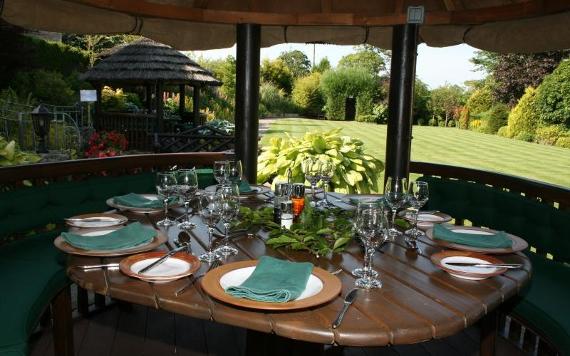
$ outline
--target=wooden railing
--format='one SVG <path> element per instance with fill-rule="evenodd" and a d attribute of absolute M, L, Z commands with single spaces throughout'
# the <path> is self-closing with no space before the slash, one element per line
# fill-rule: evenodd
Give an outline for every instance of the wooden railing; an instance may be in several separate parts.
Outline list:
<path fill-rule="evenodd" d="M 537 200 L 545 204 L 551 205 L 563 210 L 570 210 L 570 189 L 563 187 L 529 179 L 488 171 L 455 166 L 423 162 L 411 162 L 410 169 L 411 173 L 415 173 L 452 179 L 458 179 L 466 181 L 470 181 L 492 186 L 497 188 L 519 193 L 531 199 Z"/>

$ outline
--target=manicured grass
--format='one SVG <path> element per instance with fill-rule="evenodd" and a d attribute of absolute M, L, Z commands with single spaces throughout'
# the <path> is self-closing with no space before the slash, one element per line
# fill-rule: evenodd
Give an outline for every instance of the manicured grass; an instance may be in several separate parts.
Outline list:
<path fill-rule="evenodd" d="M 542 145 L 514 140 L 492 135 L 483 134 L 471 131 L 451 128 L 427 127 L 414 126 L 413 130 L 412 153 L 412 160 L 447 164 L 480 169 L 529 178 L 570 188 L 570 149 Z M 308 131 L 328 130 L 339 127 L 343 129 L 342 134 L 361 139 L 365 144 L 366 151 L 384 161 L 385 159 L 386 126 L 366 123 L 302 119 L 279 119 L 270 125 L 269 129 L 262 138 L 261 145 L 265 144 L 270 136 L 284 136 L 286 132 L 295 136 L 301 135 Z"/>

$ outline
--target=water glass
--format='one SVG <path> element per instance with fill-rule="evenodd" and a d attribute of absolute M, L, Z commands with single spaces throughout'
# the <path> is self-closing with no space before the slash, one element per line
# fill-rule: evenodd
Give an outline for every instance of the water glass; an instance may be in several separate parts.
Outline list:
<path fill-rule="evenodd" d="M 176 172 L 176 177 L 177 181 L 176 190 L 178 195 L 183 199 L 184 203 L 185 211 L 184 219 L 179 225 L 178 223 L 178 228 L 183 229 L 190 229 L 195 228 L 195 224 L 190 221 L 190 216 L 189 212 L 190 208 L 190 203 L 192 199 L 196 193 L 198 189 L 198 181 L 196 171 L 193 169 L 181 169 Z"/>
<path fill-rule="evenodd" d="M 216 161 L 214 162 L 213 171 L 214 177 L 217 182 L 219 187 L 225 183 L 228 177 L 228 161 L 223 160 L 225 161 Z"/>
<path fill-rule="evenodd" d="M 213 233 L 214 228 L 220 221 L 222 214 L 222 207 L 221 196 L 215 192 L 209 191 L 204 191 L 200 197 L 200 202 L 199 206 L 201 219 L 208 226 L 208 251 L 199 256 L 200 261 L 209 263 L 210 264 L 215 261 L 221 259 L 220 255 L 215 252 L 212 247 Z"/>
<path fill-rule="evenodd" d="M 165 218 L 157 223 L 157 225 L 167 227 L 172 225 L 176 222 L 168 218 L 168 211 L 169 201 L 176 193 L 176 189 L 177 181 L 174 172 L 167 171 L 169 172 L 161 172 L 157 173 L 156 180 L 156 187 L 159 199 L 163 199 L 164 210 Z"/>
<path fill-rule="evenodd" d="M 216 252 L 224 257 L 227 257 L 231 255 L 235 255 L 239 252 L 236 248 L 229 245 L 229 234 L 231 223 L 239 214 L 240 205 L 239 198 L 239 189 L 237 194 L 235 194 L 235 190 L 230 186 L 223 186 L 221 192 L 218 193 L 221 199 L 221 217 L 225 230 L 225 234 L 222 246 L 216 249 Z"/>
<path fill-rule="evenodd" d="M 306 158 L 302 163 L 302 170 L 305 176 L 305 179 L 309 182 L 311 186 L 311 190 L 312 202 L 316 204 L 317 199 L 316 194 L 316 186 L 320 179 L 319 171 L 320 169 L 320 161 L 316 160 L 312 158 Z"/>
<path fill-rule="evenodd" d="M 407 178 L 388 177 L 386 183 L 384 191 L 384 197 L 387 204 L 390 208 L 392 212 L 391 218 L 391 222 L 389 232 L 390 237 L 394 237 L 400 235 L 400 231 L 396 228 L 395 224 L 395 220 L 397 212 L 400 209 L 407 203 L 407 191 L 408 193 Z"/>
<path fill-rule="evenodd" d="M 361 202 L 358 206 L 355 221 L 356 232 L 361 236 L 365 248 L 364 259 L 363 275 L 355 281 L 355 285 L 360 288 L 370 289 L 375 288 L 380 288 L 382 284 L 381 280 L 377 278 L 378 274 L 372 267 L 373 257 L 377 249 L 385 240 L 386 236 L 384 227 L 385 223 L 383 208 L 374 202 Z"/>
<path fill-rule="evenodd" d="M 242 179 L 242 172 L 243 174 L 242 164 L 241 160 L 236 160 L 232 161 L 228 161 L 227 164 L 227 178 L 231 184 L 235 184 L 239 185 Z"/>
<path fill-rule="evenodd" d="M 406 233 L 406 242 L 408 246 L 417 249 L 417 245 L 416 243 L 417 237 L 424 234 L 417 229 L 418 217 L 420 208 L 424 206 L 427 202 L 429 198 L 429 191 L 427 182 L 420 181 L 410 182 L 408 191 L 409 203 L 411 208 L 413 212 L 413 228 Z"/>
<path fill-rule="evenodd" d="M 324 184 L 324 199 L 320 203 L 321 206 L 329 208 L 330 207 L 334 207 L 334 205 L 329 202 L 327 194 L 330 183 L 334 175 L 334 167 L 333 163 L 329 161 L 325 161 L 320 165 L 319 174 L 319 178 Z"/>

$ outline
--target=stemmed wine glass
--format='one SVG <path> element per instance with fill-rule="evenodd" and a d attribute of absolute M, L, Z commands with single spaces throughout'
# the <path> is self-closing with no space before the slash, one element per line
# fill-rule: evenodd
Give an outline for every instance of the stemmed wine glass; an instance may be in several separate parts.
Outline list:
<path fill-rule="evenodd" d="M 408 191 L 409 203 L 411 206 L 413 213 L 413 228 L 406 233 L 406 242 L 408 246 L 414 249 L 417 249 L 417 245 L 416 243 L 417 237 L 423 234 L 417 229 L 418 217 L 420 208 L 426 204 L 429 198 L 429 194 L 428 183 L 423 181 L 410 182 Z"/>
<path fill-rule="evenodd" d="M 228 175 L 228 161 L 216 161 L 214 162 L 213 171 L 214 177 L 218 184 L 218 187 L 220 187 L 226 182 Z"/>
<path fill-rule="evenodd" d="M 311 185 L 311 194 L 312 198 L 311 199 L 314 204 L 317 200 L 316 195 L 316 186 L 320 179 L 319 173 L 320 167 L 320 162 L 312 158 L 306 158 L 302 163 L 302 170 L 305 176 L 305 178 Z"/>
<path fill-rule="evenodd" d="M 239 251 L 237 249 L 229 245 L 229 233 L 231 222 L 238 216 L 240 207 L 239 196 L 239 188 L 235 183 L 230 185 L 224 185 L 218 193 L 221 199 L 221 217 L 225 230 L 225 234 L 222 246 L 216 249 L 217 253 L 225 257 L 232 255 L 236 255 Z"/>
<path fill-rule="evenodd" d="M 168 218 L 168 209 L 169 201 L 172 195 L 176 193 L 175 189 L 177 184 L 176 177 L 174 172 L 158 172 L 156 179 L 156 187 L 159 198 L 164 200 L 163 201 L 165 218 L 157 223 L 157 225 L 167 227 L 172 225 L 176 222 Z"/>
<path fill-rule="evenodd" d="M 334 175 L 334 166 L 331 161 L 326 161 L 321 164 L 319 172 L 319 176 L 320 180 L 324 183 L 324 199 L 320 205 L 324 207 L 334 207 L 334 205 L 329 202 L 327 194 L 330 183 Z"/>
<path fill-rule="evenodd" d="M 384 191 L 384 197 L 386 202 L 391 209 L 392 212 L 391 221 L 389 232 L 390 237 L 394 237 L 400 235 L 399 231 L 395 225 L 395 220 L 397 211 L 405 205 L 407 201 L 407 178 L 400 178 L 388 177 L 386 183 Z"/>
<path fill-rule="evenodd" d="M 211 263 L 221 258 L 212 248 L 213 232 L 216 225 L 221 219 L 222 205 L 221 196 L 212 191 L 204 191 L 200 197 L 200 216 L 208 228 L 208 251 L 199 256 L 200 261 Z"/>
<path fill-rule="evenodd" d="M 177 225 L 178 228 L 183 229 L 190 229 L 195 228 L 196 225 L 191 222 L 189 213 L 190 203 L 191 200 L 194 196 L 198 189 L 198 181 L 195 169 L 179 169 L 176 173 L 177 182 L 176 189 L 177 193 L 184 201 L 185 213 L 183 221 Z"/>
<path fill-rule="evenodd" d="M 243 173 L 241 160 L 235 160 L 233 161 L 228 161 L 227 164 L 227 179 L 233 184 L 235 184 L 239 185 L 242 179 L 242 173 Z"/>
<path fill-rule="evenodd" d="M 365 247 L 364 262 L 364 266 L 362 270 L 362 276 L 355 281 L 355 285 L 360 288 L 370 289 L 382 287 L 382 282 L 377 278 L 378 273 L 372 269 L 372 263 L 376 248 L 382 244 L 386 237 L 384 227 L 384 223 L 385 219 L 382 208 L 375 202 L 360 202 L 358 206 L 355 225 L 357 231 L 361 237 Z"/>

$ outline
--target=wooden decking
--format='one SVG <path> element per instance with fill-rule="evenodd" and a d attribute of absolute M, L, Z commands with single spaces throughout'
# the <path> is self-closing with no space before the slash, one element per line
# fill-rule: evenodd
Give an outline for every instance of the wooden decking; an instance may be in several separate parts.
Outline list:
<path fill-rule="evenodd" d="M 76 315 L 74 319 L 74 342 L 76 355 L 87 356 L 132 356 L 143 355 L 147 356 L 160 355 L 204 355 L 237 356 L 246 355 L 245 341 L 247 330 L 209 321 L 192 318 L 137 305 L 113 303 L 108 307 L 91 312 L 89 316 L 85 318 Z M 456 335 L 443 339 L 412 345 L 377 348 L 348 348 L 340 349 L 332 346 L 327 349 L 326 354 L 358 356 L 386 355 L 397 356 L 433 356 L 478 355 L 479 333 L 477 327 L 471 327 Z M 52 331 L 48 328 L 37 332 L 31 340 L 31 356 L 53 356 Z M 499 338 L 497 345 L 497 355 L 506 356 L 518 356 L 522 354 L 506 340 Z"/>

